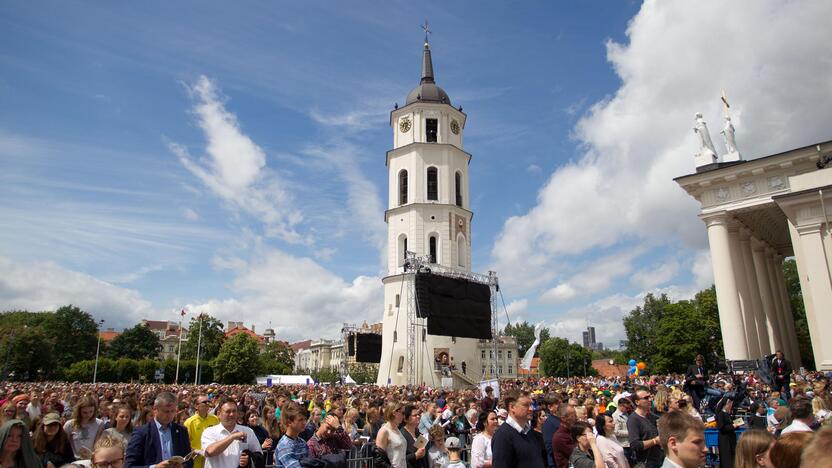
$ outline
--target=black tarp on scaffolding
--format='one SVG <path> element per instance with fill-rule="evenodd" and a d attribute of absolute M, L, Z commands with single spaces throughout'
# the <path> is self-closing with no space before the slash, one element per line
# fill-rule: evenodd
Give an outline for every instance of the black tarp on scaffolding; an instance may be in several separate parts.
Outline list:
<path fill-rule="evenodd" d="M 491 291 L 489 285 L 476 282 L 461 278 L 456 278 L 428 273 L 417 273 L 415 280 L 415 288 L 418 318 L 427 318 L 427 333 L 433 335 L 488 339 L 492 339 L 491 320 Z"/>
<path fill-rule="evenodd" d="M 379 363 L 381 359 L 382 347 L 382 335 L 374 333 L 358 333 L 354 336 L 356 337 L 355 348 L 355 362 L 372 363 Z"/>

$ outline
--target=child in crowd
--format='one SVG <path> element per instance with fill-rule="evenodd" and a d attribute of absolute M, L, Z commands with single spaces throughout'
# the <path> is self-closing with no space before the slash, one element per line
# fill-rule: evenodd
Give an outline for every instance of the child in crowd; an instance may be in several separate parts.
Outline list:
<path fill-rule="evenodd" d="M 445 447 L 448 452 L 448 463 L 442 466 L 445 468 L 466 468 L 466 465 L 461 461 L 460 454 L 461 448 L 459 439 L 455 437 L 450 437 L 445 440 Z"/>

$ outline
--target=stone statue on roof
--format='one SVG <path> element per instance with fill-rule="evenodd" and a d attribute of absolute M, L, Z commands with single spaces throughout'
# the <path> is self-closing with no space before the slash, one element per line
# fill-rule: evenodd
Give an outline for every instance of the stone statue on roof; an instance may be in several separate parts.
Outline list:
<path fill-rule="evenodd" d="M 695 113 L 695 120 L 696 124 L 693 128 L 694 132 L 699 136 L 700 142 L 700 150 L 696 157 L 697 161 L 707 161 L 716 162 L 717 154 L 709 133 L 709 131 L 701 113 Z M 698 167 L 701 164 L 697 164 Z"/>

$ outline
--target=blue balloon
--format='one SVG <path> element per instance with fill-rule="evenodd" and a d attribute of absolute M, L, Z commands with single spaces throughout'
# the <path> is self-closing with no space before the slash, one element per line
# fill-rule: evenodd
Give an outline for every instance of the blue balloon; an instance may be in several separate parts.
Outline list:
<path fill-rule="evenodd" d="M 627 363 L 631 366 L 636 366 L 637 364 L 636 360 L 634 359 L 632 359 Z"/>

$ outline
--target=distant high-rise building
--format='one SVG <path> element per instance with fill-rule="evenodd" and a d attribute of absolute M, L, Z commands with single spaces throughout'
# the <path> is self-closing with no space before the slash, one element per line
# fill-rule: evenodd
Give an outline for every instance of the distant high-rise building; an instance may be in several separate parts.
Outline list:
<path fill-rule="evenodd" d="M 595 327 L 588 326 L 586 331 L 582 331 L 583 345 L 584 348 L 596 350 L 599 349 L 598 344 L 596 342 Z"/>

